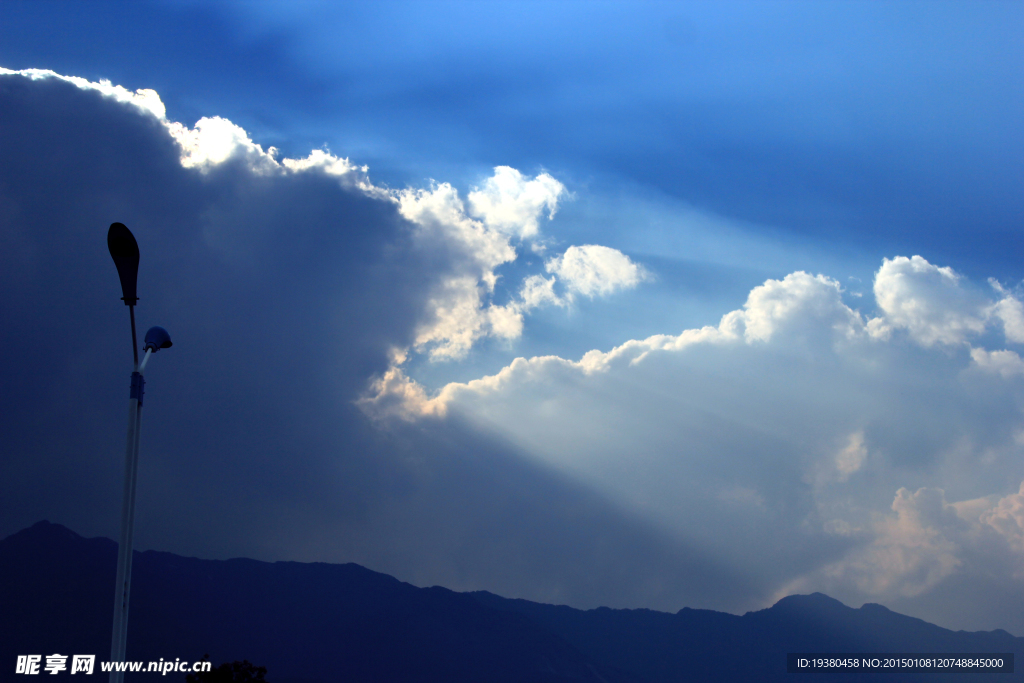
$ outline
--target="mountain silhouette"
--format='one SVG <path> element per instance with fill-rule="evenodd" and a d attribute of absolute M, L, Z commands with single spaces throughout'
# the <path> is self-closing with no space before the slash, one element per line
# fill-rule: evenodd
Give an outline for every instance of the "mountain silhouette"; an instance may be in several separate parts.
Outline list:
<path fill-rule="evenodd" d="M 134 555 L 127 656 L 131 661 L 198 660 L 207 652 L 215 663 L 246 659 L 267 668 L 270 683 L 320 683 L 376 681 L 666 683 L 670 681 L 764 681 L 804 679 L 804 675 L 787 673 L 787 652 L 1014 653 L 1019 664 L 1024 640 L 1004 632 L 954 632 L 870 603 L 856 610 L 822 594 L 786 597 L 770 608 L 741 616 L 686 608 L 674 614 L 644 609 L 578 609 L 504 598 L 487 592 L 459 593 L 440 587 L 419 588 L 354 564 L 202 560 L 149 550 Z M 0 671 L 10 671 L 18 654 L 96 654 L 98 663 L 109 657 L 117 544 L 106 538 L 85 539 L 65 527 L 43 521 L 0 541 Z M 937 673 L 862 673 L 807 673 L 814 681 L 935 681 Z M 978 673 L 941 673 L 938 681 L 977 681 Z M 997 680 L 1024 680 L 1022 674 L 989 674 Z M 152 680 L 153 674 L 143 673 L 125 680 Z M 184 674 L 168 674 L 163 680 L 184 681 Z"/>

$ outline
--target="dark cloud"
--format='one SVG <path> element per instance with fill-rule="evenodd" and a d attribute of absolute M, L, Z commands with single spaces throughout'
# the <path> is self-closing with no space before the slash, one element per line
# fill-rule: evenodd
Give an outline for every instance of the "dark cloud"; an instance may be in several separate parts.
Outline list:
<path fill-rule="evenodd" d="M 16 420 L 9 433 L 25 454 L 37 449 L 60 460 L 36 463 L 52 477 L 57 463 L 77 468 L 111 445 L 105 435 L 112 416 L 118 416 L 128 353 L 127 318 L 105 250 L 105 226 L 116 218 L 133 228 L 141 247 L 139 322 L 142 330 L 157 322 L 171 331 L 176 347 L 153 361 L 148 405 L 156 418 L 145 435 L 154 453 L 175 454 L 175 471 L 209 475 L 204 462 L 225 473 L 234 471 L 240 492 L 255 477 L 290 491 L 286 480 L 319 459 L 297 453 L 287 460 L 271 453 L 307 449 L 301 436 L 330 411 L 343 410 L 374 369 L 384 363 L 387 344 L 404 342 L 418 297 L 415 271 L 403 267 L 401 254 L 384 246 L 401 242 L 402 225 L 391 206 L 342 189 L 336 181 L 315 173 L 269 178 L 251 174 L 240 161 L 223 164 L 206 175 L 180 167 L 177 146 L 156 119 L 54 79 L 32 82 L 20 77 L 3 77 L 3 97 L 5 237 L 9 291 L 21 294 L 4 300 L 7 330 L 5 357 L 22 369 L 18 390 L 4 393 L 13 405 L 4 413 Z M 18 413 L 29 419 L 48 413 L 55 422 L 38 445 L 38 432 L 19 429 Z M 76 442 L 83 433 L 94 435 L 88 445 Z"/>

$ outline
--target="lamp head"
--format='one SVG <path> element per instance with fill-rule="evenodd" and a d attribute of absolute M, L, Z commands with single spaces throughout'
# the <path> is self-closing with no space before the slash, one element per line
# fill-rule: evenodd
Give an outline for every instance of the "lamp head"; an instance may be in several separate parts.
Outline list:
<path fill-rule="evenodd" d="M 169 334 L 163 327 L 155 326 L 149 329 L 146 334 L 144 340 L 144 350 L 151 350 L 155 353 L 160 349 L 170 348 L 172 344 Z"/>
<path fill-rule="evenodd" d="M 108 248 L 117 269 L 122 287 L 123 299 L 127 305 L 134 306 L 138 299 L 136 290 L 139 261 L 139 250 L 138 245 L 133 235 L 127 227 L 121 223 L 115 222 L 110 225 L 107 238 Z"/>

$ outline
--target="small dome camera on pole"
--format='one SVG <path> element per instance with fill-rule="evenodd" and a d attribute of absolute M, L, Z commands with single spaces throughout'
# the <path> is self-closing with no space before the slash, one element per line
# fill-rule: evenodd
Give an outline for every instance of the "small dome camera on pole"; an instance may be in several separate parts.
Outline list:
<path fill-rule="evenodd" d="M 155 326 L 149 329 L 146 334 L 144 340 L 144 350 L 152 350 L 154 353 L 160 349 L 170 348 L 172 344 L 169 334 L 163 327 Z"/>
<path fill-rule="evenodd" d="M 169 334 L 164 328 L 158 326 L 154 326 L 147 331 L 144 340 L 144 349 L 146 353 L 142 362 L 139 366 L 139 373 L 144 371 L 151 354 L 155 353 L 162 348 L 170 348 L 172 344 Z"/>

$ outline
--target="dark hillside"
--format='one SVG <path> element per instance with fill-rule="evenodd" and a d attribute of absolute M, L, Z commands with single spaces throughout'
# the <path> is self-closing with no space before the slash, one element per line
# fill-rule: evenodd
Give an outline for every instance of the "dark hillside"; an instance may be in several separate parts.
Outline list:
<path fill-rule="evenodd" d="M 953 632 L 870 604 L 854 610 L 822 594 L 787 597 L 769 609 L 740 616 L 686 608 L 674 614 L 645 610 L 583 610 L 503 598 L 489 593 L 457 593 L 441 587 L 419 588 L 354 564 L 200 560 L 149 550 L 135 554 L 127 656 L 133 660 L 198 660 L 207 652 L 215 663 L 246 659 L 267 668 L 270 683 L 320 683 L 373 681 L 662 683 L 672 681 L 803 680 L 803 674 L 786 674 L 786 652 L 1014 652 L 1020 662 L 1024 641 L 1001 631 L 986 633 Z M 0 659 L 9 670 L 18 654 L 94 654 L 103 662 L 109 654 L 116 544 L 104 538 L 84 539 L 61 525 L 42 522 L 0 541 Z M 810 674 L 808 680 L 908 680 L 977 681 L 978 674 L 857 674 L 853 676 Z M 1023 680 L 1018 673 L 985 675 L 985 680 Z M 141 674 L 127 680 L 152 680 L 153 674 Z"/>

